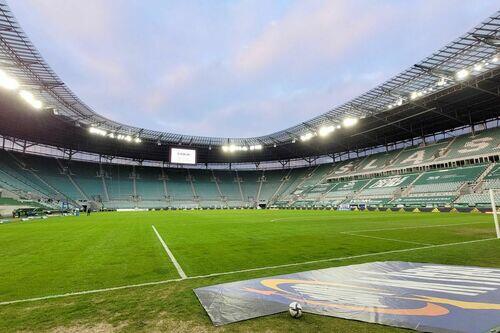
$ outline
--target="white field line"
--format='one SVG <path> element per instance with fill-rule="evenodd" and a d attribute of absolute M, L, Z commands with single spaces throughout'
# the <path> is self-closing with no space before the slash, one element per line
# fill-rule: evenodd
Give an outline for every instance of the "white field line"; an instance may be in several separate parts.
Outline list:
<path fill-rule="evenodd" d="M 368 238 L 383 240 L 396 242 L 413 244 L 420 245 L 425 245 L 427 246 L 432 245 L 434 244 L 425 243 L 410 241 L 401 240 L 397 239 L 380 237 L 364 235 L 360 235 L 355 233 L 345 232 L 341 232 L 341 234 L 345 234 L 345 235 L 361 237 Z"/>
<path fill-rule="evenodd" d="M 364 254 L 351 256 L 324 259 L 302 262 L 254 268 L 202 275 L 187 277 L 184 279 L 181 278 L 136 284 L 100 289 L 66 293 L 64 294 L 52 295 L 40 297 L 15 300 L 0 302 L 0 306 L 5 305 L 29 302 L 73 296 L 91 294 L 103 292 L 134 288 L 157 285 L 188 280 L 221 276 L 249 272 L 272 269 L 297 266 L 333 261 L 340 261 L 375 256 L 388 254 L 401 253 L 427 249 L 444 247 L 489 241 L 498 240 L 498 238 L 487 238 L 489 239 L 484 239 L 460 242 L 426 246 L 403 249 Z"/>
<path fill-rule="evenodd" d="M 168 247 L 158 232 L 154 225 L 152 225 L 152 228 L 163 247 L 165 251 L 177 270 L 179 275 L 182 279 L 186 279 L 188 277 L 187 276 L 177 261 L 173 254 Z"/>
<path fill-rule="evenodd" d="M 435 225 L 413 226 L 404 227 L 384 228 L 374 229 L 356 230 L 350 231 L 347 233 L 356 233 L 381 231 L 396 230 L 417 229 L 425 228 L 444 227 L 449 227 L 465 225 L 487 224 L 489 224 L 492 222 L 471 222 L 467 223 L 463 223 L 445 224 Z M 346 233 L 344 232 L 339 232 L 342 233 Z"/>

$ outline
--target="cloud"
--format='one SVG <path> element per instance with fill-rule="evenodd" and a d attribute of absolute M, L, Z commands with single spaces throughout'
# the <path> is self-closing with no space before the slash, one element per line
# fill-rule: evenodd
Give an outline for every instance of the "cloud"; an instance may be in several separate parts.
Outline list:
<path fill-rule="evenodd" d="M 378 31 L 380 26 L 378 23 L 389 17 L 391 11 L 382 6 L 378 6 L 372 10 L 362 10 L 352 2 L 324 1 L 297 2 L 280 20 L 273 20 L 265 30 L 243 50 L 237 54 L 234 65 L 237 71 L 247 74 L 258 73 L 277 66 L 293 71 L 307 70 L 319 63 L 330 63 L 342 57 L 358 44 Z M 356 16 L 351 15 L 356 11 Z"/>

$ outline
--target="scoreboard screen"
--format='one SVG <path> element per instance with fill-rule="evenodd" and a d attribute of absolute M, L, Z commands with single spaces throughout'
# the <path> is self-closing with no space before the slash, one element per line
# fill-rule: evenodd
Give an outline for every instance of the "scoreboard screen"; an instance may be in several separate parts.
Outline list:
<path fill-rule="evenodd" d="M 196 150 L 191 149 L 171 148 L 170 155 L 170 163 L 191 164 L 196 164 Z"/>

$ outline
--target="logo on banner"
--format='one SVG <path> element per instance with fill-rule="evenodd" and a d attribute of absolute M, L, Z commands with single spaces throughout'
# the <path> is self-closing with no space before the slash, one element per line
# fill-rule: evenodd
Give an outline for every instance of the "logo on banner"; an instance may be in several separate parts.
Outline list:
<path fill-rule="evenodd" d="M 261 288 L 243 288 L 248 292 L 271 297 L 280 297 L 314 307 L 329 308 L 346 311 L 353 311 L 391 315 L 414 316 L 441 316 L 449 314 L 456 308 L 467 310 L 500 310 L 500 303 L 495 303 L 475 301 L 474 298 L 497 290 L 500 285 L 500 276 L 498 271 L 485 272 L 482 268 L 480 276 L 474 268 L 432 265 L 391 272 L 363 271 L 356 281 L 348 282 L 339 282 L 282 278 L 261 279 L 260 284 Z M 446 297 L 437 297 L 436 293 L 447 295 Z"/>

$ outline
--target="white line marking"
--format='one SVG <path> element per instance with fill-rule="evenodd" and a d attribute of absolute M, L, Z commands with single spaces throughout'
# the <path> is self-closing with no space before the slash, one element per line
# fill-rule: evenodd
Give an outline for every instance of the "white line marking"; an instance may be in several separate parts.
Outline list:
<path fill-rule="evenodd" d="M 355 230 L 348 232 L 351 233 L 356 233 L 367 232 L 378 231 L 395 230 L 416 229 L 425 228 L 444 227 L 448 227 L 466 225 L 485 224 L 491 222 L 470 222 L 468 223 L 461 223 L 447 224 L 435 225 L 413 226 L 405 227 L 385 228 L 373 229 L 359 230 Z"/>
<path fill-rule="evenodd" d="M 179 275 L 182 279 L 186 279 L 188 277 L 187 276 L 184 272 L 172 253 L 158 232 L 154 225 L 152 225 L 152 227 L 156 235 L 163 247 L 165 251 L 174 265 L 177 270 Z"/>
<path fill-rule="evenodd" d="M 226 272 L 195 276 L 190 277 L 157 281 L 138 284 L 129 285 L 100 289 L 83 291 L 66 293 L 66 294 L 53 295 L 9 301 L 0 302 L 0 306 L 5 305 L 43 300 L 90 294 L 111 291 L 163 284 L 187 280 L 221 276 L 241 273 L 280 268 L 305 265 L 333 261 L 340 261 L 373 256 L 388 254 L 408 252 L 433 248 L 452 246 L 466 244 L 497 240 L 499 238 L 488 238 L 479 240 L 442 244 L 403 249 L 380 252 L 350 256 L 324 259 L 310 261 L 304 262 L 262 267 L 239 270 Z"/>
<path fill-rule="evenodd" d="M 0 302 L 0 306 L 5 305 L 36 301 L 74 296 L 90 294 L 119 290 L 126 289 L 163 284 L 177 281 L 181 281 L 184 279 L 176 278 L 178 279 L 173 279 L 158 281 L 129 285 L 98 289 L 92 290 L 73 292 L 62 294 L 45 296 L 33 298 L 23 299 L 10 301 Z"/>
<path fill-rule="evenodd" d="M 431 245 L 435 245 L 433 244 L 425 243 L 409 241 L 401 240 L 397 239 L 380 237 L 364 235 L 361 235 L 353 233 L 345 232 L 341 232 L 341 234 L 349 235 L 352 236 L 356 236 L 360 237 L 376 239 L 383 240 L 391 241 L 396 242 L 406 243 L 420 245 L 424 245 L 428 246 Z"/>

